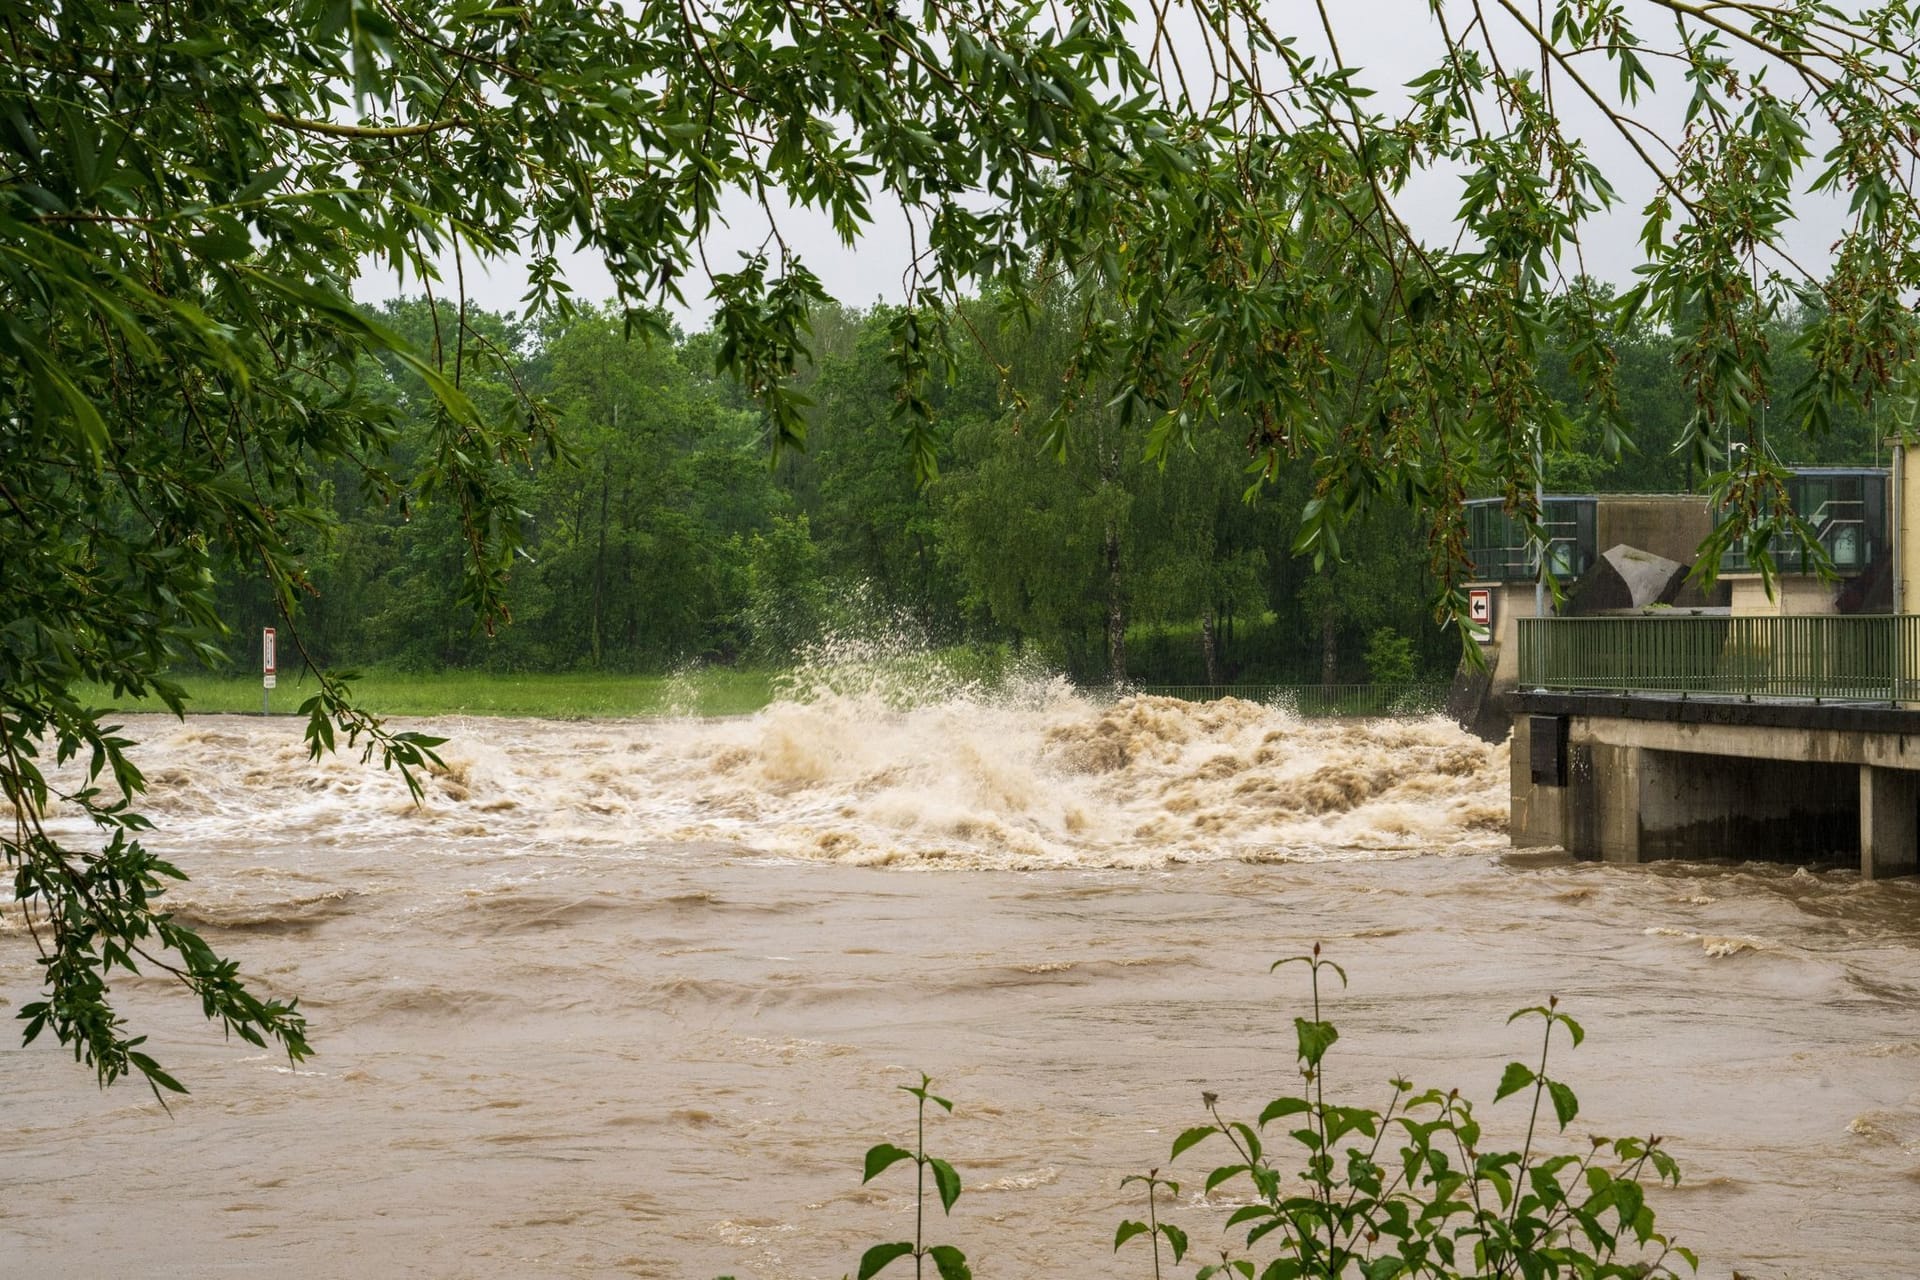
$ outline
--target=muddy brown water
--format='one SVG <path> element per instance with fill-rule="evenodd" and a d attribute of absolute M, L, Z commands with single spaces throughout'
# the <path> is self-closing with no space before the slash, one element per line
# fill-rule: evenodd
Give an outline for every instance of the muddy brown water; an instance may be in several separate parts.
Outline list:
<path fill-rule="evenodd" d="M 1293 1081 L 1291 1020 L 1304 1000 L 1297 967 L 1269 976 L 1269 962 L 1320 939 L 1353 977 L 1330 1007 L 1342 1031 L 1330 1079 L 1350 1100 L 1383 1103 L 1393 1074 L 1490 1099 L 1504 1061 L 1532 1053 L 1533 1032 L 1504 1026 L 1505 1014 L 1554 992 L 1588 1027 L 1588 1043 L 1559 1061 L 1584 1103 L 1575 1133 L 1662 1133 L 1686 1178 L 1653 1198 L 1665 1226 L 1703 1253 L 1708 1277 L 1890 1277 L 1920 1271 L 1920 885 L 1770 865 L 1611 867 L 1509 853 L 1504 832 L 1507 755 L 1437 722 L 1306 723 L 1251 704 L 1091 703 L 1045 688 L 991 705 L 956 698 L 904 711 L 855 697 L 782 705 L 744 719 L 639 723 L 447 722 L 449 766 L 416 809 L 394 777 L 338 759 L 307 765 L 293 720 L 136 720 L 161 847 L 192 873 L 176 904 L 272 991 L 300 993 L 320 1054 L 299 1067 L 216 1035 L 156 980 L 119 983 L 129 1013 L 195 1093 L 167 1114 L 132 1085 L 101 1092 L 56 1048 L 0 1041 L 0 1274 L 27 1276 L 839 1277 L 870 1243 L 911 1233 L 910 1177 L 900 1168 L 862 1189 L 859 1159 L 871 1142 L 911 1137 L 909 1100 L 893 1088 L 927 1070 L 957 1108 L 931 1125 L 928 1147 L 960 1168 L 966 1193 L 930 1238 L 960 1244 L 980 1277 L 1150 1275 L 1145 1252 L 1111 1253 L 1115 1223 L 1138 1210 L 1119 1177 L 1158 1164 L 1209 1089 L 1246 1117 Z M 0 930 L 0 997 L 32 999 L 31 947 L 12 916 Z M 1164 1211 L 1206 1247 L 1226 1214 L 1186 1198 Z M 1516 1144 L 1525 1113 L 1513 1100 L 1482 1114 Z M 1198 1186 L 1204 1148 L 1176 1165 Z"/>

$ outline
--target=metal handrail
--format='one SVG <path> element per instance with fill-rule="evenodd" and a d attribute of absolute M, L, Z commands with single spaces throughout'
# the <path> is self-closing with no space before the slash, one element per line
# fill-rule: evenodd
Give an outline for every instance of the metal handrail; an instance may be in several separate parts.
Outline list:
<path fill-rule="evenodd" d="M 1902 703 L 1920 701 L 1920 615 L 1773 615 L 1748 617 L 1703 616 L 1518 619 L 1519 681 L 1521 687 L 1548 690 L 1727 696 L 1753 698 Z"/>

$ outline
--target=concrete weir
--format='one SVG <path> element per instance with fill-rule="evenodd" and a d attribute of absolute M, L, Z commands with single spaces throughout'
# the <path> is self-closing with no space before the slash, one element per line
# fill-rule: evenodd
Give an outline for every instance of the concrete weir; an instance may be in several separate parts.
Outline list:
<path fill-rule="evenodd" d="M 1868 878 L 1920 873 L 1920 710 L 1885 706 L 1593 693 L 1519 693 L 1512 750 L 1512 839 L 1515 846 L 1559 845 L 1576 855 L 1629 864 L 1666 857 L 1856 863 Z"/>

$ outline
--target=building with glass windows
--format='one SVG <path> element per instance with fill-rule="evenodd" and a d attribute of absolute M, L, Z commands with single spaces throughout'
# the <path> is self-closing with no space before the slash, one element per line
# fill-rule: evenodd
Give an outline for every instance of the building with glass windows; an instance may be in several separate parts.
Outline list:
<path fill-rule="evenodd" d="M 1449 707 L 1460 721 L 1489 738 L 1504 735 L 1509 719 L 1505 698 L 1517 673 L 1517 619 L 1543 613 L 1674 617 L 1701 614 L 1741 616 L 1893 612 L 1896 594 L 1891 471 L 1877 468 L 1804 467 L 1792 470 L 1786 493 L 1814 551 L 1791 530 L 1781 530 L 1765 548 L 1774 565 L 1771 585 L 1744 546 L 1725 555 L 1714 591 L 1704 593 L 1688 573 L 1714 526 L 1715 514 L 1703 495 L 1546 495 L 1542 501 L 1541 538 L 1536 543 L 1496 497 L 1466 503 L 1467 554 L 1474 567 L 1468 590 L 1488 664 L 1484 672 L 1463 669 Z M 1535 588 L 1542 560 L 1559 590 L 1559 601 Z M 1920 529 L 1910 556 L 1920 565 Z"/>
<path fill-rule="evenodd" d="M 1805 525 L 1813 551 L 1790 529 L 1774 534 L 1766 549 L 1778 578 L 1770 598 L 1758 566 L 1744 545 L 1731 548 L 1722 563 L 1722 573 L 1732 584 L 1734 614 L 1891 612 L 1893 603 L 1892 543 L 1889 519 L 1890 473 L 1878 468 L 1796 467 L 1786 484 L 1795 517 Z M 1832 579 L 1821 577 L 1823 559 Z"/>
<path fill-rule="evenodd" d="M 1475 582 L 1534 582 L 1539 555 L 1520 521 L 1506 512 L 1500 498 L 1467 501 L 1467 553 L 1474 566 Z M 1591 568 L 1597 551 L 1596 510 L 1601 499 L 1594 496 L 1549 496 L 1543 501 L 1541 525 L 1548 567 L 1553 576 L 1565 580 L 1575 580 Z"/>

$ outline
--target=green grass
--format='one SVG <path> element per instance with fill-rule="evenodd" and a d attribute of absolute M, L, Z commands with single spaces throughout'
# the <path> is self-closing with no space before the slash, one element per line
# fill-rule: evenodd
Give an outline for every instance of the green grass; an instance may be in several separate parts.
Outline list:
<path fill-rule="evenodd" d="M 576 673 L 520 675 L 457 671 L 428 674 L 369 671 L 351 682 L 357 700 L 376 714 L 411 716 L 522 716 L 570 719 L 630 717 L 682 713 L 717 715 L 745 713 L 763 708 L 772 698 L 772 674 L 767 672 L 707 669 L 675 677 Z M 262 706 L 260 677 L 176 676 L 189 693 L 188 713 L 258 713 Z M 316 690 L 313 681 L 284 673 L 269 702 L 273 713 L 291 714 Z M 101 686 L 85 686 L 79 691 L 83 701 L 125 712 L 167 710 L 157 699 L 115 699 Z"/>

